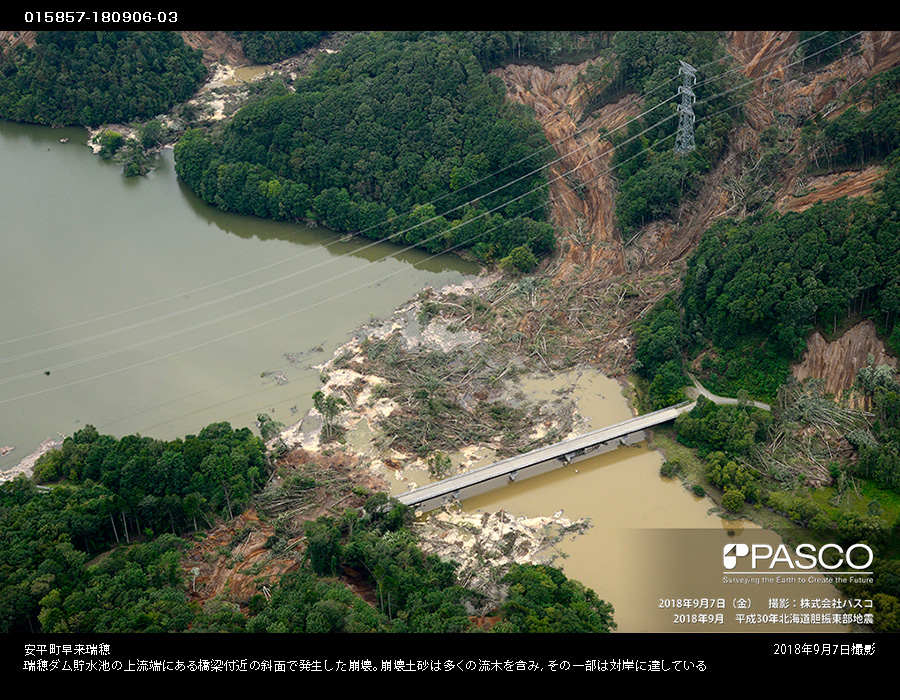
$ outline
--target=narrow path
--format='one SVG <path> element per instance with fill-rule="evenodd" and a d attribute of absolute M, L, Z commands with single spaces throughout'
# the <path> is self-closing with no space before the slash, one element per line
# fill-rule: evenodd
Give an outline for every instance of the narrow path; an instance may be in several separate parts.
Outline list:
<path fill-rule="evenodd" d="M 689 375 L 692 381 L 694 386 L 686 389 L 686 393 L 690 399 L 696 399 L 698 395 L 702 395 L 717 404 L 722 405 L 735 405 L 740 403 L 739 399 L 719 396 L 714 394 L 701 385 L 693 375 Z M 759 401 L 748 400 L 746 403 L 755 407 L 769 411 L 772 410 L 770 405 Z"/>

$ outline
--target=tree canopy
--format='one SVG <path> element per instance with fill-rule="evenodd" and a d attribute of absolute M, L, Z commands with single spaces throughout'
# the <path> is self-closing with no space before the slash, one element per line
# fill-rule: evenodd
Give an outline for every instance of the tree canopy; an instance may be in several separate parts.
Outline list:
<path fill-rule="evenodd" d="M 682 297 L 686 325 L 694 343 L 704 339 L 719 348 L 721 361 L 709 369 L 745 388 L 757 398 L 772 400 L 779 384 L 786 378 L 789 363 L 799 358 L 809 333 L 816 325 L 828 333 L 835 331 L 838 322 L 853 312 L 871 314 L 882 323 L 889 337 L 900 310 L 900 230 L 896 215 L 900 197 L 897 168 L 893 168 L 885 178 L 873 200 L 845 199 L 815 205 L 803 212 L 774 215 L 759 214 L 742 221 L 724 220 L 708 228 L 688 264 Z"/>
<path fill-rule="evenodd" d="M 700 176 L 710 170 L 724 153 L 727 135 L 740 116 L 739 103 L 741 94 L 721 43 L 715 32 L 655 31 L 621 31 L 614 34 L 609 59 L 586 70 L 582 78 L 589 96 L 585 114 L 630 94 L 641 94 L 643 117 L 629 122 L 627 131 L 612 136 L 611 140 L 616 149 L 612 164 L 618 184 L 616 215 L 618 223 L 626 235 L 646 224 L 670 215 L 699 185 Z M 682 78 L 679 73 L 681 59 L 699 70 L 693 107 L 697 125 L 694 132 L 696 148 L 684 156 L 674 154 L 675 136 L 679 123 L 677 109 Z"/>
<path fill-rule="evenodd" d="M 103 124 L 151 118 L 168 110 L 174 105 L 191 97 L 208 73 L 201 61 L 202 53 L 186 46 L 180 36 L 173 32 L 59 32 L 37 32 L 34 47 L 28 48 L 21 44 L 11 51 L 0 54 L 0 118 L 41 124 L 97 126 Z"/>
<path fill-rule="evenodd" d="M 189 130 L 176 147 L 177 174 L 204 200 L 224 209 L 257 216 L 291 220 L 316 219 L 337 230 L 357 232 L 374 239 L 387 239 L 437 252 L 461 246 L 468 247 L 485 260 L 498 261 L 521 245 L 540 258 L 554 247 L 553 227 L 543 223 L 548 195 L 543 170 L 549 150 L 539 124 L 522 109 L 506 101 L 502 82 L 485 74 L 468 44 L 446 36 L 405 40 L 393 34 L 356 34 L 338 54 L 322 55 L 309 75 L 299 79 L 292 90 L 275 84 L 267 93 L 243 107 L 218 135 Z"/>
<path fill-rule="evenodd" d="M 271 63 L 284 59 L 316 44 L 330 32 L 323 31 L 304 31 L 275 30 L 271 31 L 241 31 L 231 32 L 240 40 L 245 56 L 255 63 Z"/>

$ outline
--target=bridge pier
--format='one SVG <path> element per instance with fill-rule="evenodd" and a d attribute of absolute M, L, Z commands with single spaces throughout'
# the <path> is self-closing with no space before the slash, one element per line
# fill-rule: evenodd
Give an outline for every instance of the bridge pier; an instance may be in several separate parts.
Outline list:
<path fill-rule="evenodd" d="M 617 437 L 611 440 L 601 442 L 553 457 L 533 462 L 523 466 L 516 466 L 509 470 L 497 469 L 503 462 L 473 470 L 425 487 L 402 494 L 398 500 L 408 505 L 415 506 L 418 511 L 427 512 L 455 502 L 483 494 L 512 482 L 519 482 L 555 470 L 573 463 L 613 451 L 621 446 L 633 446 L 647 439 L 646 430 L 638 430 Z M 417 498 L 416 493 L 442 484 L 447 484 L 450 488 L 438 489 L 431 495 L 423 493 Z M 451 487 L 450 482 L 460 482 Z M 512 460 L 521 459 L 515 456 Z"/>
<path fill-rule="evenodd" d="M 400 502 L 424 511 L 438 508 L 454 500 L 463 500 L 489 491 L 509 483 L 533 477 L 578 461 L 614 450 L 623 445 L 630 446 L 645 440 L 649 429 L 663 423 L 674 420 L 679 415 L 692 409 L 695 403 L 685 402 L 680 404 L 637 417 L 579 436 L 461 474 L 407 492 L 397 497 Z"/>

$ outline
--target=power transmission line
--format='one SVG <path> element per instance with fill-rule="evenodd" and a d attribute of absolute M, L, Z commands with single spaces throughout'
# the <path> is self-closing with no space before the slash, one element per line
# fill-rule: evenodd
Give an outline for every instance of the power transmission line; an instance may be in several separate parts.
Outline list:
<path fill-rule="evenodd" d="M 82 364 L 127 350 L 135 349 L 151 343 L 170 338 L 190 331 L 197 327 L 210 325 L 214 323 L 234 317 L 247 312 L 256 310 L 271 303 L 278 301 L 306 292 L 313 288 L 325 283 L 324 281 L 300 290 L 296 290 L 288 294 L 260 303 L 248 308 L 221 316 L 215 319 L 205 321 L 197 326 L 172 332 L 163 336 L 139 342 L 127 347 L 105 352 L 86 358 L 84 358 L 50 368 L 51 371 L 66 368 L 78 364 Z M 483 212 L 476 217 L 468 221 L 453 226 L 448 230 L 451 231 L 473 222 L 483 217 L 491 214 L 506 206 L 535 192 L 542 188 L 562 179 L 574 173 L 578 170 L 584 167 L 601 156 L 598 156 L 587 161 L 583 162 L 571 170 L 558 176 L 548 183 L 540 185 L 525 193 L 503 203 L 490 210 Z M 630 137 L 619 145 L 620 146 L 638 138 L 649 131 L 653 130 L 676 115 L 671 115 L 653 125 Z M 6 383 L 33 376 L 36 376 L 43 373 L 48 370 L 42 370 L 11 377 L 5 378 L 0 384 Z M 443 232 L 419 242 L 415 245 L 409 246 L 403 250 L 410 250 L 420 246 L 422 243 L 426 243 L 442 235 L 447 232 Z M 172 353 L 162 357 L 167 357 L 185 352 L 189 350 L 204 346 L 217 341 L 215 340 L 206 342 L 196 346 Z M 728 93 L 732 90 L 727 90 L 712 96 L 703 101 L 711 100 Z M 222 337 L 217 340 L 223 340 L 245 331 L 241 330 Z M 250 328 L 244 330 L 251 330 L 275 321 L 269 321 L 255 325 Z M 297 310 L 275 320 L 282 320 L 287 317 L 306 309 Z M 462 242 L 453 248 L 471 243 L 471 239 Z M 346 272 L 338 277 L 342 277 L 355 271 Z M 834 44 L 836 45 L 852 38 L 847 38 Z M 104 376 L 108 376 L 109 373 L 98 375 L 98 378 Z M 766 76 L 764 75 L 754 80 L 760 80 Z M 355 292 L 369 285 L 365 285 L 359 288 Z M 824 51 L 830 49 L 831 46 L 821 50 Z M 9 399 L 0 402 L 3 403 L 14 399 Z M 43 390 L 49 391 L 59 387 Z M 141 362 L 138 366 L 145 364 Z M 643 150 L 649 150 L 649 147 Z M 338 296 L 343 296 L 343 294 L 339 294 Z M 312 306 L 318 306 L 318 303 Z M 78 383 L 85 380 L 79 380 Z M 117 372 L 122 370 L 115 370 Z M 370 244 L 375 245 L 376 243 Z"/>
<path fill-rule="evenodd" d="M 154 318 L 107 331 L 96 335 L 70 341 L 59 345 L 49 346 L 17 355 L 0 358 L 0 364 L 33 356 L 107 337 L 195 311 L 312 271 L 337 259 L 331 258 L 323 262 L 230 294 L 192 307 L 170 312 Z M 383 239 L 371 241 L 354 252 L 357 253 L 386 242 L 391 242 L 393 238 L 403 236 L 429 223 L 434 222 L 448 214 L 462 209 L 531 177 L 592 144 L 587 143 L 534 170 L 507 182 L 491 191 L 391 235 Z M 141 305 L 130 309 L 72 324 L 53 330 L 44 331 L 17 338 L 0 341 L 0 345 L 22 341 L 132 312 L 138 309 L 172 300 L 185 295 L 200 292 L 233 280 L 234 276 L 185 292 L 181 292 L 166 299 Z M 613 131 L 639 120 L 666 102 L 662 102 L 636 116 Z M 276 262 L 236 276 L 243 277 L 285 262 L 280 260 Z M 494 213 L 523 197 L 519 196 L 491 209 L 489 213 Z M 434 236 L 405 249 L 419 248 L 423 242 L 434 240 Z M 316 251 L 310 250 L 292 257 L 287 260 L 299 258 Z M 525 194 L 532 194 L 543 188 L 539 185 Z M 484 212 L 472 220 L 483 219 Z M 634 141 L 635 135 L 622 143 Z M 667 121 L 668 117 L 658 122 L 656 126 Z M 329 243 L 322 247 L 327 247 L 335 243 Z"/>
<path fill-rule="evenodd" d="M 0 346 L 11 343 L 43 336 L 51 333 L 69 329 L 90 323 L 99 321 L 119 315 L 130 314 L 142 308 L 170 301 L 186 294 L 194 294 L 254 273 L 303 257 L 316 251 L 308 250 L 293 256 L 288 257 L 252 270 L 193 289 L 187 292 L 183 292 L 166 298 L 143 304 L 103 316 L 66 325 L 56 329 L 51 329 L 16 338 L 0 341 Z M 559 156 L 555 159 L 520 177 L 508 182 L 478 198 L 470 200 L 449 210 L 442 212 L 411 227 L 397 232 L 384 239 L 365 245 L 362 250 L 410 233 L 419 227 L 435 221 L 444 216 L 474 203 L 480 198 L 496 194 L 504 189 L 532 176 L 593 144 L 584 144 L 573 150 Z M 469 184 L 453 193 L 447 193 L 432 200 L 428 204 L 433 204 L 453 194 L 457 194 L 475 185 L 497 176 L 503 172 L 522 163 L 540 153 L 561 143 L 564 139 L 561 139 L 554 144 L 550 144 L 482 178 Z M 50 347 L 22 355 L 0 358 L 0 363 L 22 358 L 27 356 L 86 342 L 110 335 L 120 331 L 114 330 L 105 332 L 99 336 L 90 337 L 80 340 L 71 341 L 61 346 Z M 641 119 L 654 110 L 675 98 L 677 94 L 640 113 L 607 134 L 612 133 Z M 237 295 L 253 291 L 264 286 L 282 281 L 288 277 L 303 273 L 308 270 L 300 270 L 292 274 L 240 292 L 220 298 L 224 301 Z M 144 322 L 139 325 L 146 325 L 153 322 L 163 320 L 195 310 L 200 307 L 192 307 L 192 308 L 170 313 Z M 669 83 L 662 83 L 643 95 L 632 98 L 632 104 L 645 99 L 665 86 Z M 818 37 L 820 33 L 774 54 L 781 55 L 789 50 L 794 51 L 799 46 Z M 355 235 L 359 235 L 390 222 L 396 217 L 356 232 Z M 703 64 L 701 68 L 714 65 L 730 58 L 726 56 Z M 339 241 L 331 241 L 319 247 L 327 249 Z M 570 138 L 584 131 L 577 128 L 571 136 L 563 138 Z M 122 331 L 131 330 L 135 326 L 126 326 Z M 617 112 L 631 105 L 617 107 Z M 823 51 L 828 50 L 835 45 L 824 48 Z M 860 32 L 853 36 L 858 36 Z M 727 75 L 729 71 L 722 75 Z M 854 37 L 850 37 L 844 41 Z"/>
<path fill-rule="evenodd" d="M 680 61 L 679 74 L 683 76 L 683 82 L 678 89 L 678 93 L 682 98 L 682 102 L 678 106 L 679 123 L 675 141 L 675 154 L 684 155 L 695 148 L 693 126 L 695 118 L 692 106 L 695 100 L 695 96 L 692 88 L 696 81 L 696 69 L 685 61 Z"/>
<path fill-rule="evenodd" d="M 283 319 L 329 302 L 334 299 L 344 296 L 348 294 L 355 293 L 369 286 L 371 282 L 358 287 L 342 292 L 303 308 L 295 310 L 280 317 L 259 323 L 247 328 L 240 329 L 229 334 L 197 345 L 179 350 L 126 367 L 90 377 L 74 381 L 70 383 L 7 399 L 0 400 L 0 403 L 5 403 L 37 395 L 100 378 L 145 365 L 160 359 L 164 359 L 217 342 L 260 327 Z M 598 156 L 590 160 L 557 177 L 553 180 L 543 184 L 496 207 L 488 212 L 482 213 L 479 217 L 487 215 L 520 199 L 544 187 L 549 187 L 549 185 L 575 172 L 600 156 Z M 143 346 L 143 345 L 177 335 L 192 329 L 187 329 L 172 333 L 118 350 L 99 354 L 88 358 L 59 366 L 58 368 L 62 368 L 105 357 L 112 353 Z M 244 313 L 250 310 L 255 310 L 260 307 L 295 294 L 304 292 L 311 288 L 307 288 L 271 301 L 262 303 L 241 311 L 228 314 L 216 320 L 220 320 Z M 657 127 L 675 116 L 671 115 L 648 127 L 638 134 L 631 137 L 621 144 L 619 146 L 638 138 L 645 133 Z M 461 242 L 447 251 L 442 251 L 431 256 L 427 259 L 438 257 L 461 246 L 470 244 L 472 239 Z M 603 172 L 599 173 L 589 180 L 588 183 L 598 178 L 627 161 L 623 162 L 611 167 Z M 735 88 L 718 93 L 702 101 L 707 101 L 731 92 L 740 88 Z M 38 372 L 17 376 L 4 381 L 11 381 L 24 378 L 38 374 Z M 839 41 L 832 45 L 821 50 L 822 51 L 828 50 L 834 46 L 854 38 L 858 34 Z M 426 242 L 431 240 L 437 236 L 419 242 L 415 245 L 409 246 L 403 250 L 411 250 Z M 640 152 L 631 156 L 628 161 L 649 150 L 649 146 Z M 458 228 L 471 222 L 464 222 L 451 227 L 451 230 Z M 383 277 L 379 282 L 388 279 L 398 273 L 396 272 Z M 762 79 L 769 74 L 766 74 L 755 79 L 751 82 Z M 740 106 L 740 104 L 731 106 L 726 109 L 732 109 Z M 495 229 L 491 229 L 482 233 L 482 234 L 494 231 Z M 380 242 L 376 241 L 370 245 L 375 245 Z M 352 271 L 344 274 L 351 274 L 356 271 Z M 320 286 L 318 282 L 315 286 Z M 443 235 L 443 232 L 437 235 Z"/>

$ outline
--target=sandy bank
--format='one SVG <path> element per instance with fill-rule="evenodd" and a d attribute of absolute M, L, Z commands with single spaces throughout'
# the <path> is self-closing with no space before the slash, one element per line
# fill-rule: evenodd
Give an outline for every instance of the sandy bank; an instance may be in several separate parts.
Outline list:
<path fill-rule="evenodd" d="M 15 466 L 6 471 L 0 472 L 0 483 L 12 480 L 21 475 L 31 477 L 35 463 L 40 456 L 62 445 L 62 439 L 57 439 L 49 438 L 41 443 L 35 451 L 24 458 Z"/>

